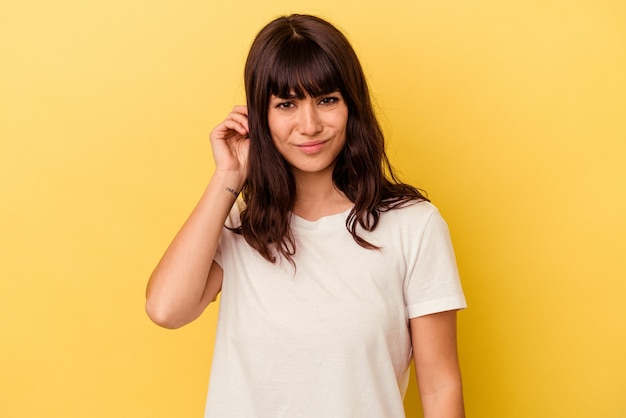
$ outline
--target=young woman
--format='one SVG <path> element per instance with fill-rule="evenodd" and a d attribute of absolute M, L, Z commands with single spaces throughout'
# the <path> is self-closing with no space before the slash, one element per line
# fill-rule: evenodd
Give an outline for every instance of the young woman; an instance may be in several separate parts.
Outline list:
<path fill-rule="evenodd" d="M 456 310 L 466 307 L 447 227 L 436 208 L 414 187 L 398 182 L 387 159 L 382 132 L 375 117 L 361 66 L 350 44 L 338 30 L 324 20 L 305 14 L 276 18 L 259 32 L 251 48 L 245 68 L 247 106 L 237 106 L 210 134 L 216 169 L 201 199 L 157 266 L 147 287 L 147 313 L 159 325 L 173 329 L 194 320 L 221 291 L 218 326 L 206 410 L 206 417 L 404 417 L 403 402 L 410 362 L 414 358 L 425 417 L 463 417 L 462 392 L 456 345 Z"/>

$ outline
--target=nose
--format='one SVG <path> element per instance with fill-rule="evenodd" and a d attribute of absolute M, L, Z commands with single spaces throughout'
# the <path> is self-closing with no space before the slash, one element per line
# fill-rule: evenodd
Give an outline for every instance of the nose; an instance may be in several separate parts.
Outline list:
<path fill-rule="evenodd" d="M 303 135 L 309 136 L 313 136 L 317 134 L 322 131 L 322 125 L 319 110 L 315 104 L 309 102 L 308 104 L 302 105 L 300 111 L 299 132 Z"/>

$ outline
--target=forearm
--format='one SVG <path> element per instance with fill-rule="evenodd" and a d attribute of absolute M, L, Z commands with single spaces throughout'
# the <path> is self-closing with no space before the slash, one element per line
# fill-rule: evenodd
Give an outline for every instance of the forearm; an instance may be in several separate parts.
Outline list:
<path fill-rule="evenodd" d="M 146 311 L 153 321 L 168 328 L 176 328 L 194 319 L 210 300 L 214 300 L 221 286 L 221 281 L 212 285 L 207 282 L 212 263 L 225 222 L 236 196 L 226 189 L 239 190 L 243 182 L 240 173 L 227 171 L 216 171 L 199 202 L 170 245 L 152 274 L 147 287 Z"/>

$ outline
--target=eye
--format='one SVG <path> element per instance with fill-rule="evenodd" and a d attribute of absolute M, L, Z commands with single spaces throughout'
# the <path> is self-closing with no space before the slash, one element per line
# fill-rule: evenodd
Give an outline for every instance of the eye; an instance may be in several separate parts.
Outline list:
<path fill-rule="evenodd" d="M 285 110 L 293 108 L 295 105 L 293 102 L 289 101 L 281 101 L 275 105 L 276 108 L 281 110 Z"/>
<path fill-rule="evenodd" d="M 319 104 L 324 105 L 329 105 L 338 103 L 340 101 L 339 97 L 333 96 L 327 96 L 320 99 Z"/>

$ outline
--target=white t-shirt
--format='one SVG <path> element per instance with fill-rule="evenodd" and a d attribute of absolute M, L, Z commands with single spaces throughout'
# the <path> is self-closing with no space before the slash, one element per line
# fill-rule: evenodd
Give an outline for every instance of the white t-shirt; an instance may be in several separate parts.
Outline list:
<path fill-rule="evenodd" d="M 382 213 L 378 227 L 372 232 L 359 230 L 359 235 L 381 249 L 369 250 L 357 245 L 344 225 L 349 211 L 325 217 L 313 222 L 292 215 L 291 226 L 296 239 L 295 269 L 285 259 L 273 264 L 265 260 L 238 235 L 226 229 L 222 233 L 216 260 L 224 270 L 216 339 L 205 417 L 215 418 L 404 417 L 403 399 L 407 385 L 412 352 L 408 318 L 466 307 L 447 226 L 435 207 L 426 201 Z M 239 226 L 239 211 L 236 203 L 226 224 Z"/>

